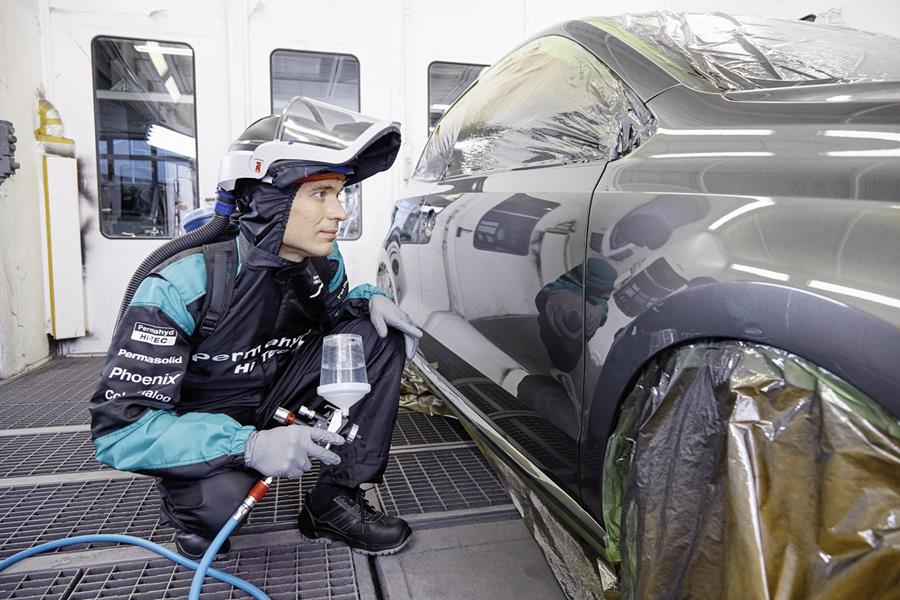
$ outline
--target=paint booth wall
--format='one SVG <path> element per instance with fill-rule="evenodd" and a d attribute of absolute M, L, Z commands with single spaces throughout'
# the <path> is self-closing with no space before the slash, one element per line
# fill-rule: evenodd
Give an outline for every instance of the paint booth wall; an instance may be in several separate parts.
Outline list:
<path fill-rule="evenodd" d="M 48 338 L 45 333 L 43 276 L 39 186 L 39 164 L 33 131 L 36 126 L 37 92 L 41 85 L 40 30 L 38 16 L 38 0 L 3 0 L 0 12 L 0 119 L 13 122 L 17 137 L 16 160 L 22 167 L 0 185 L 0 326 L 0 379 L 11 376 L 47 359 L 49 352 Z"/>

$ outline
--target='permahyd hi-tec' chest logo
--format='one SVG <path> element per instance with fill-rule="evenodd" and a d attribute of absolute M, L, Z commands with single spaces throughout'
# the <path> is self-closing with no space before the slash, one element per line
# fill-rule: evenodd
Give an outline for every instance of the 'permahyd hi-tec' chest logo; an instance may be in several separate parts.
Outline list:
<path fill-rule="evenodd" d="M 175 328 L 161 327 L 155 326 L 140 322 L 135 322 L 131 336 L 132 340 L 159 346 L 174 346 L 177 338 L 177 334 Z"/>

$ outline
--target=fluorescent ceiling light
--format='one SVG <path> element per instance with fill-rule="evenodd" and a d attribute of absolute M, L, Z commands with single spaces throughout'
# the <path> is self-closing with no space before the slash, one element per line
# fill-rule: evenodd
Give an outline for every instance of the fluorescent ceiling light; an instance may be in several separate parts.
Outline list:
<path fill-rule="evenodd" d="M 824 153 L 825 156 L 834 157 L 896 157 L 900 156 L 900 148 L 891 148 L 887 149 L 856 150 L 838 151 L 832 151 Z"/>
<path fill-rule="evenodd" d="M 850 130 L 826 130 L 821 133 L 828 137 L 835 137 L 861 139 L 883 140 L 890 141 L 900 142 L 900 133 L 880 131 Z"/>
<path fill-rule="evenodd" d="M 161 46 L 156 42 L 148 42 L 143 45 L 135 45 L 134 50 L 147 53 L 155 53 L 186 56 L 192 56 L 193 52 L 190 48 L 186 48 L 166 46 Z"/>
<path fill-rule="evenodd" d="M 307 135 L 313 138 L 317 138 L 335 142 L 344 146 L 348 145 L 347 141 L 335 136 L 326 133 L 320 130 L 314 130 L 301 125 L 289 118 L 284 121 L 284 128 L 285 128 L 298 133 Z"/>
<path fill-rule="evenodd" d="M 448 104 L 431 104 L 431 110 L 440 111 L 445 111 L 451 106 Z"/>
<path fill-rule="evenodd" d="M 715 231 L 723 225 L 737 217 L 766 206 L 770 206 L 774 205 L 774 201 L 770 198 L 759 198 L 759 199 L 736 209 L 728 213 L 711 224 L 708 228 L 711 231 Z"/>
<path fill-rule="evenodd" d="M 771 152 L 699 152 L 695 153 L 680 153 L 658 154 L 650 155 L 649 158 L 717 158 L 740 157 L 770 157 L 775 155 Z"/>
<path fill-rule="evenodd" d="M 148 145 L 194 159 L 196 156 L 196 149 L 195 138 L 190 136 L 185 135 L 160 125 L 154 124 L 149 127 L 147 138 Z"/>
<path fill-rule="evenodd" d="M 732 264 L 731 269 L 752 274 L 771 279 L 786 282 L 791 278 L 788 274 L 761 268 L 738 264 Z"/>
<path fill-rule="evenodd" d="M 169 93 L 174 103 L 180 102 L 182 95 L 172 75 L 165 81 L 165 86 Z"/>
<path fill-rule="evenodd" d="M 900 308 L 900 299 L 867 291 L 816 280 L 811 280 L 808 285 L 812 288 L 832 292 L 838 294 L 845 295 L 896 308 Z"/>
<path fill-rule="evenodd" d="M 660 133 L 675 135 L 696 136 L 769 136 L 774 134 L 774 130 L 768 129 L 686 129 L 682 130 L 676 129 L 659 128 L 657 131 Z"/>

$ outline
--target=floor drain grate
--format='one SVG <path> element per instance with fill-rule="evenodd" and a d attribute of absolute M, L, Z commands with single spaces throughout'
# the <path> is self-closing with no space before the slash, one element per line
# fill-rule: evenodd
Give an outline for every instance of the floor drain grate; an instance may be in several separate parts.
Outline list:
<path fill-rule="evenodd" d="M 262 589 L 274 600 L 318 599 L 329 600 L 352 600 L 360 597 L 352 556 L 348 548 L 340 544 L 303 544 L 291 547 L 264 548 L 233 551 L 230 559 L 214 563 L 215 567 L 248 580 Z M 188 597 L 192 573 L 164 559 L 148 560 L 67 570 L 0 576 L 0 599 L 43 600 L 62 597 L 66 591 L 68 600 L 83 600 L 112 597 L 145 600 Z M 202 598 L 213 600 L 246 598 L 245 594 L 223 583 L 208 578 Z"/>
<path fill-rule="evenodd" d="M 172 530 L 161 526 L 158 521 L 158 502 L 152 479 L 146 478 L 68 483 L 51 485 L 10 487 L 0 490 L 0 557 L 4 558 L 18 551 L 49 541 L 77 535 L 100 533 L 117 533 L 133 535 L 161 543 L 173 541 Z M 89 546 L 81 545 L 70 549 L 83 549 Z"/>
<path fill-rule="evenodd" d="M 91 471 L 109 468 L 96 461 L 93 445 L 88 432 L 40 434 L 0 437 L 0 478 L 23 477 L 37 475 Z"/>
<path fill-rule="evenodd" d="M 0 428 L 4 429 L 83 424 L 89 422 L 88 401 L 99 378 L 104 358 L 100 357 L 86 358 L 63 358 L 54 360 L 34 372 L 0 384 Z"/>
<path fill-rule="evenodd" d="M 41 388 L 37 388 L 27 393 L 20 393 L 16 396 L 14 405 L 5 401 L 0 407 L 0 429 L 12 429 L 89 424 L 90 420 L 88 409 L 88 404 L 93 384 L 80 391 L 72 391 L 71 386 L 63 386 L 67 395 L 71 393 L 78 397 L 77 401 L 69 402 L 58 402 L 60 392 L 54 392 Z M 22 407 L 18 405 L 21 401 Z M 52 410 L 47 409 L 52 406 Z"/>
<path fill-rule="evenodd" d="M 469 438 L 462 426 L 457 420 L 439 416 L 430 417 L 416 412 L 401 410 L 398 415 L 397 422 L 393 432 L 392 446 L 417 445 L 455 442 L 468 440 Z"/>
<path fill-rule="evenodd" d="M 498 480 L 477 449 L 465 448 L 451 450 L 425 451 L 391 456 L 384 478 L 384 482 L 376 488 L 387 513 L 405 515 L 486 507 L 510 503 L 509 498 Z"/>

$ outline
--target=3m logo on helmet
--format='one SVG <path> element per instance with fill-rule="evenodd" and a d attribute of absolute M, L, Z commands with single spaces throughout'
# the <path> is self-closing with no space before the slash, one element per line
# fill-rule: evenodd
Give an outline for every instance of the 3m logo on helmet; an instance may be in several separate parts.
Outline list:
<path fill-rule="evenodd" d="M 257 173 L 261 173 L 262 161 L 257 160 L 255 164 L 255 172 Z"/>

